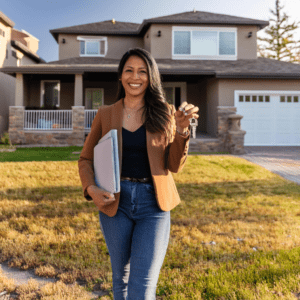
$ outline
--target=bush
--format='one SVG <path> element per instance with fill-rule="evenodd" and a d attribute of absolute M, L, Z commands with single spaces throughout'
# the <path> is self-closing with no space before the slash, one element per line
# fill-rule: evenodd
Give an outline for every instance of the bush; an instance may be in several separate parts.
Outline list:
<path fill-rule="evenodd" d="M 9 133 L 7 132 L 6 132 L 1 136 L 1 140 L 2 144 L 8 145 L 12 145 L 9 137 Z"/>

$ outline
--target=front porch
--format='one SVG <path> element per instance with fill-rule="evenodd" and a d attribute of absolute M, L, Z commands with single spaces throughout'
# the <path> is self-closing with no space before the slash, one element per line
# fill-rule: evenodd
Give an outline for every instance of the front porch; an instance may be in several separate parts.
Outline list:
<path fill-rule="evenodd" d="M 83 146 L 86 136 L 90 131 L 92 122 L 100 106 L 113 104 L 116 99 L 117 78 L 115 73 L 56 74 L 26 74 L 16 73 L 16 91 L 15 106 L 10 106 L 9 117 L 9 132 L 12 143 L 20 145 L 67 145 Z M 245 132 L 240 129 L 240 122 L 241 116 L 236 116 L 236 108 L 231 106 L 218 106 L 218 98 L 215 92 L 215 82 L 204 78 L 195 76 L 189 77 L 175 77 L 165 76 L 164 88 L 168 102 L 173 103 L 177 108 L 182 102 L 187 101 L 200 107 L 200 116 L 195 139 L 191 138 L 189 152 L 229 152 L 233 154 L 244 154 L 243 146 Z"/>

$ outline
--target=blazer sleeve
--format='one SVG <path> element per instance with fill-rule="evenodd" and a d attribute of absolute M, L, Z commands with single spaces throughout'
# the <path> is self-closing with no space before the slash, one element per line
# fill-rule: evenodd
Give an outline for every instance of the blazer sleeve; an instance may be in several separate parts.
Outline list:
<path fill-rule="evenodd" d="M 100 107 L 92 123 L 91 130 L 86 139 L 78 161 L 79 174 L 82 184 L 84 196 L 87 200 L 92 200 L 91 196 L 87 192 L 88 186 L 92 185 L 96 185 L 94 178 L 94 169 L 93 165 L 94 155 L 94 148 L 102 136 L 101 110 Z"/>
<path fill-rule="evenodd" d="M 176 110 L 173 104 L 171 107 L 171 113 L 173 117 L 172 119 L 174 131 L 173 130 L 173 135 L 175 135 L 173 141 L 166 147 L 165 158 L 166 164 L 166 168 L 170 170 L 171 172 L 176 173 L 180 172 L 184 166 L 184 165 L 186 161 L 189 147 L 190 131 L 189 129 L 188 132 L 187 136 L 183 136 L 177 132 L 176 128 L 175 117 L 174 115 L 176 111 Z"/>

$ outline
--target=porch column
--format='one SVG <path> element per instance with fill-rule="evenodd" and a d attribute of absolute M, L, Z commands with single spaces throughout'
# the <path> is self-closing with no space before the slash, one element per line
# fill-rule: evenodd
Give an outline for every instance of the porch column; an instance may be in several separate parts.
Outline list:
<path fill-rule="evenodd" d="M 23 74 L 19 73 L 18 73 L 16 75 L 16 80 L 15 87 L 16 85 L 15 92 L 15 106 L 23 106 L 24 94 L 24 87 Z"/>
<path fill-rule="evenodd" d="M 83 75 L 81 74 L 75 74 L 75 83 L 74 100 L 74 106 L 83 106 Z"/>

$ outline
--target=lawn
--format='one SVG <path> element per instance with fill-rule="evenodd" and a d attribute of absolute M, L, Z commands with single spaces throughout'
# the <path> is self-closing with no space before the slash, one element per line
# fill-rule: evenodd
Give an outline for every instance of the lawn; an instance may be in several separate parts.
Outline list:
<path fill-rule="evenodd" d="M 74 146 L 70 146 L 68 147 L 44 147 L 22 148 L 17 148 L 15 152 L 0 152 L 0 162 L 14 162 L 35 161 L 72 161 L 80 159 L 78 153 L 82 151 L 82 147 Z M 6 147 L 2 145 L 0 149 Z"/>
<path fill-rule="evenodd" d="M 157 290 L 157 299 L 242 299 L 246 300 L 259 299 L 299 299 L 300 287 L 300 207 L 300 186 L 285 180 L 274 174 L 241 158 L 229 156 L 206 156 L 190 155 L 184 169 L 174 177 L 182 202 L 171 213 L 172 222 L 170 241 L 167 253 L 160 275 Z M 107 295 L 99 299 L 112 299 L 112 286 L 110 260 L 103 236 L 100 230 L 97 210 L 93 203 L 85 200 L 83 196 L 76 161 L 68 161 L 42 162 L 0 162 L 0 261 L 9 261 L 9 265 L 22 269 L 34 268 L 37 275 L 59 278 L 58 288 L 52 285 L 40 290 L 32 283 L 21 290 L 14 290 L 15 286 L 0 276 L 0 291 L 6 289 L 16 293 L 38 295 L 36 299 L 68 299 L 57 292 L 68 288 L 66 284 L 76 282 L 84 286 L 85 290 L 77 284 L 71 299 L 88 299 L 84 292 L 89 290 L 100 289 L 107 291 Z"/>

